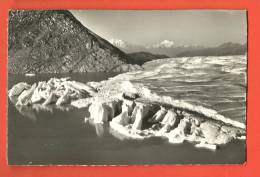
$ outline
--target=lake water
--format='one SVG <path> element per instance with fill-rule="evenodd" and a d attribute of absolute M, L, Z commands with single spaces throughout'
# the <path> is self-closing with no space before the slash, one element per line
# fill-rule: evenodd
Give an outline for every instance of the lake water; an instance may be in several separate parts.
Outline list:
<path fill-rule="evenodd" d="M 68 107 L 62 110 L 54 107 L 44 108 L 38 107 L 37 109 L 23 108 L 16 108 L 9 99 L 8 110 L 8 154 L 9 164 L 14 165 L 47 165 L 51 164 L 90 165 L 108 165 L 151 164 L 231 164 L 237 164 L 245 162 L 246 156 L 246 146 L 245 141 L 236 141 L 227 145 L 222 146 L 215 152 L 204 149 L 198 149 L 188 143 L 177 145 L 169 144 L 167 140 L 156 138 L 150 139 L 143 141 L 125 140 L 121 140 L 119 136 L 112 131 L 107 124 L 101 125 L 95 125 L 90 122 L 84 123 L 84 119 L 87 113 L 87 109 L 79 109 Z M 47 80 L 52 77 L 64 77 L 69 76 L 74 80 L 83 82 L 104 80 L 117 74 L 115 73 L 89 73 L 85 74 L 43 74 L 36 77 L 26 77 L 22 75 L 9 75 L 8 84 L 9 89 L 15 84 L 22 81 L 27 82 L 31 84 L 38 81 Z"/>

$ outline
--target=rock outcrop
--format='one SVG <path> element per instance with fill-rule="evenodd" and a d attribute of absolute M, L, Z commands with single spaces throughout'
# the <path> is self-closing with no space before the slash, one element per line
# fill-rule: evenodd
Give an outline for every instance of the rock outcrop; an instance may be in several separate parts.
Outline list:
<path fill-rule="evenodd" d="M 8 56 L 9 54 L 8 69 L 8 73 L 55 73 L 78 72 L 107 72 L 114 71 L 118 72 L 131 71 L 137 69 L 141 69 L 141 67 L 137 65 L 132 65 L 132 60 L 123 52 L 82 25 L 69 11 L 63 10 L 34 11 L 30 10 L 13 10 L 9 12 L 8 47 Z"/>

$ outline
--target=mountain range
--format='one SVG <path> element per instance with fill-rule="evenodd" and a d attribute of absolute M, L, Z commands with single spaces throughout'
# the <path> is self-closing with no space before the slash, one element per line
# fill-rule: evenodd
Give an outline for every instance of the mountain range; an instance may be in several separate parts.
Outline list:
<path fill-rule="evenodd" d="M 174 41 L 168 40 L 164 40 L 156 44 L 148 45 L 134 45 L 119 39 L 111 39 L 110 42 L 111 43 L 115 46 L 119 48 L 123 51 L 127 53 L 129 53 L 144 52 L 158 55 L 165 55 L 170 57 L 201 56 L 212 56 L 233 55 L 242 55 L 246 53 L 247 51 L 247 44 L 241 44 L 229 42 L 224 43 L 214 47 L 207 47 L 199 45 L 178 45 L 173 42 Z"/>

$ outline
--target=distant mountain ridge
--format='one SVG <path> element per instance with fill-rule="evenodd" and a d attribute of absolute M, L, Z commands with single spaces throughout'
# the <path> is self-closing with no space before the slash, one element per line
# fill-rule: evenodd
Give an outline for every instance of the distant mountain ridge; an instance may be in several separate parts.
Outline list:
<path fill-rule="evenodd" d="M 188 50 L 178 54 L 176 57 L 181 57 L 190 56 L 188 57 L 197 56 L 220 56 L 237 55 L 243 55 L 247 53 L 247 44 L 240 44 L 229 42 L 225 43 L 224 43 L 216 47 L 206 48 L 199 49 L 191 51 L 188 51 Z"/>
<path fill-rule="evenodd" d="M 129 70 L 140 69 L 140 66 L 135 65 L 131 65 L 132 62 L 126 54 L 82 25 L 69 11 L 65 10 L 30 11 L 22 10 L 15 10 L 9 12 L 8 47 L 8 73 L 55 73 L 78 72 L 97 72 L 121 71 L 121 65 L 125 69 Z"/>
<path fill-rule="evenodd" d="M 241 44 L 229 42 L 227 42 L 215 47 L 206 47 L 198 45 L 178 45 L 173 42 L 174 41 L 168 40 L 164 40 L 158 44 L 154 44 L 146 46 L 142 45 L 138 45 L 130 44 L 122 40 L 118 40 L 112 39 L 114 40 L 110 40 L 111 43 L 119 48 L 123 51 L 127 53 L 133 53 L 143 51 L 141 52 L 146 52 L 164 55 L 171 57 L 175 57 L 194 56 L 211 56 L 232 55 L 242 55 L 246 53 L 247 51 L 247 44 Z"/>

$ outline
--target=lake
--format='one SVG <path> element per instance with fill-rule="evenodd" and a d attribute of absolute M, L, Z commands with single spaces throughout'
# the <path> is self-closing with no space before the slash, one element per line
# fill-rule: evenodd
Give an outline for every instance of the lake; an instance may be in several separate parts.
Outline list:
<path fill-rule="evenodd" d="M 61 109 L 53 106 L 46 108 L 37 107 L 37 109 L 25 108 L 16 108 L 9 99 L 8 108 L 8 160 L 10 165 L 48 165 L 52 164 L 81 165 L 119 165 L 142 164 L 237 164 L 245 162 L 246 158 L 246 145 L 245 141 L 236 141 L 220 147 L 216 152 L 204 149 L 197 149 L 191 144 L 187 143 L 176 145 L 170 144 L 166 139 L 154 138 L 142 141 L 128 140 L 122 140 L 119 135 L 111 131 L 108 124 L 94 124 L 90 122 L 85 123 L 84 120 L 87 113 L 87 109 L 79 109 L 68 107 Z M 71 73 L 69 74 L 41 74 L 36 77 L 27 77 L 20 75 L 9 74 L 8 85 L 9 90 L 16 83 L 23 81 L 31 84 L 38 81 L 47 80 L 52 77 L 70 77 L 74 80 L 80 81 L 85 83 L 89 81 L 102 81 L 119 73 L 95 73 L 79 74 Z"/>

